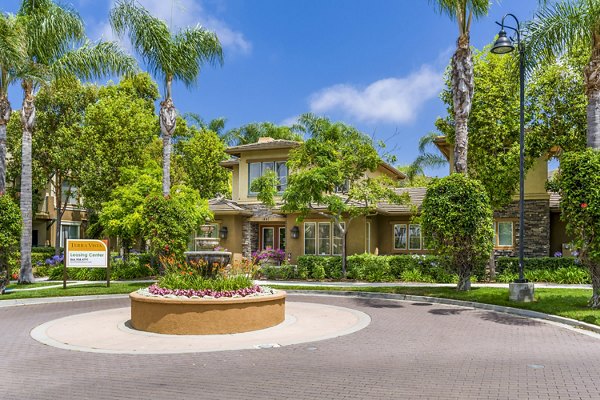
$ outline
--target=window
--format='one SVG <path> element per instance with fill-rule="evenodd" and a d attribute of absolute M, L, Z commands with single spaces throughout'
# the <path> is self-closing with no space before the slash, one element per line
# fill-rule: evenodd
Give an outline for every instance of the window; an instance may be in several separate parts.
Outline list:
<path fill-rule="evenodd" d="M 336 193 L 340 193 L 344 194 L 348 193 L 349 189 L 349 181 L 347 178 L 342 185 L 336 185 L 334 191 Z"/>
<path fill-rule="evenodd" d="M 337 227 L 333 222 L 306 222 L 304 225 L 304 254 L 331 255 L 342 255 L 342 230 Z M 342 227 L 344 228 L 346 224 L 342 223 Z"/>
<path fill-rule="evenodd" d="M 60 246 L 64 248 L 66 243 L 66 239 L 80 239 L 80 224 L 70 224 L 62 223 L 61 225 Z"/>
<path fill-rule="evenodd" d="M 279 161 L 275 162 L 271 161 L 272 162 L 263 162 L 249 163 L 248 182 L 248 191 L 249 195 L 256 195 L 257 193 L 250 190 L 253 181 L 258 178 L 264 175 L 269 171 L 274 171 L 278 178 L 277 191 L 281 193 L 286 189 L 287 185 L 288 172 L 286 162 L 284 161 Z"/>
<path fill-rule="evenodd" d="M 277 186 L 277 191 L 280 192 L 284 192 L 287 187 L 287 179 L 288 173 L 287 166 L 286 162 L 275 162 L 275 165 L 276 173 L 278 177 L 279 183 Z"/>
<path fill-rule="evenodd" d="M 262 250 L 270 249 L 274 249 L 274 228 L 272 227 L 265 227 L 263 228 L 262 229 Z"/>
<path fill-rule="evenodd" d="M 401 250 L 407 250 L 407 224 L 394 224 L 394 249 Z"/>
<path fill-rule="evenodd" d="M 280 227 L 278 228 L 279 240 L 279 249 L 284 250 L 285 250 L 286 246 L 286 228 L 284 227 Z"/>
<path fill-rule="evenodd" d="M 72 187 L 69 181 L 65 179 L 62 181 L 61 188 L 61 208 L 65 203 L 68 205 L 78 205 L 78 190 L 76 187 Z M 69 194 L 68 202 L 67 199 L 67 194 Z"/>
<path fill-rule="evenodd" d="M 421 229 L 419 224 L 410 224 L 409 227 L 409 250 L 420 250 L 421 248 Z"/>
<path fill-rule="evenodd" d="M 304 240 L 305 244 L 304 249 L 304 254 L 316 254 L 316 223 L 312 222 L 308 222 L 304 224 Z"/>
<path fill-rule="evenodd" d="M 371 222 L 367 222 L 366 225 L 366 240 L 365 249 L 366 253 L 371 253 Z"/>
<path fill-rule="evenodd" d="M 494 245 L 497 247 L 513 247 L 513 221 L 500 221 L 494 223 Z"/>
<path fill-rule="evenodd" d="M 331 250 L 330 251 L 331 243 L 331 224 L 328 222 L 324 223 L 318 223 L 318 241 L 319 245 L 318 250 L 318 254 L 322 255 L 326 255 L 330 254 Z"/>

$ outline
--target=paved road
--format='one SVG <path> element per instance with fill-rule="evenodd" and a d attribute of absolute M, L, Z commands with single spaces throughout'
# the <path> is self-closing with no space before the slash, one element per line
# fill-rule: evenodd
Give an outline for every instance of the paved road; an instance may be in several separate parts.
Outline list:
<path fill-rule="evenodd" d="M 173 355 L 113 355 L 75 352 L 44 346 L 29 337 L 30 330 L 43 322 L 77 313 L 128 306 L 128 299 L 114 299 L 0 308 L 2 355 L 0 359 L 0 400 L 73 399 L 418 399 L 600 399 L 600 340 L 553 325 L 498 313 L 432 304 L 335 297 L 290 296 L 289 301 L 321 302 L 358 309 L 371 315 L 372 324 L 357 333 L 330 340 L 272 349 Z"/>

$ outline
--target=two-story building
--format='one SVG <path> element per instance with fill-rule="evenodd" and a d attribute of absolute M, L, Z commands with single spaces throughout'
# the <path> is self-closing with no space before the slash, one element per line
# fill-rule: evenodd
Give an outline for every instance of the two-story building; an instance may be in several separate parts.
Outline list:
<path fill-rule="evenodd" d="M 256 143 L 227 148 L 226 153 L 232 157 L 221 163 L 222 167 L 230 169 L 232 173 L 232 199 L 221 197 L 209 200 L 209 205 L 215 219 L 214 235 L 221 238 L 220 245 L 235 253 L 233 258 L 248 257 L 254 252 L 269 248 L 284 250 L 292 264 L 300 255 L 341 255 L 341 234 L 328 218 L 316 214 L 310 215 L 301 222 L 296 222 L 297 214 L 282 214 L 277 208 L 270 210 L 257 200 L 257 194 L 250 190 L 252 181 L 271 169 L 279 178 L 278 190 L 281 194 L 285 190 L 289 171 L 286 163 L 290 151 L 301 144 L 294 141 L 262 138 Z M 408 192 L 412 205 L 379 204 L 373 215 L 352 220 L 347 237 L 347 254 L 367 253 L 382 254 L 420 254 L 428 252 L 424 247 L 420 225 L 413 221 L 414 210 L 420 207 L 425 194 L 426 188 L 398 188 L 399 193 Z M 558 198 L 546 192 L 547 160 L 541 159 L 527 172 L 525 202 L 526 256 L 547 256 L 556 251 L 562 251 L 567 239 L 564 233 L 564 224 L 559 220 Z M 518 204 L 516 200 L 504 210 L 495 212 L 495 230 L 494 247 L 498 255 L 514 255 L 518 240 Z M 405 175 L 383 161 L 373 175 L 384 174 L 397 181 L 405 180 Z M 452 165 L 452 147 L 441 138 L 435 143 Z"/>

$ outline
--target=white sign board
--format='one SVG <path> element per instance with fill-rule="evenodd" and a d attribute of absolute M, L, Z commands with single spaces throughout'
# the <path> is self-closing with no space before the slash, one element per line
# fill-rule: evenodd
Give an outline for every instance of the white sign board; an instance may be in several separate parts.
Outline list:
<path fill-rule="evenodd" d="M 72 268 L 108 268 L 108 248 L 106 243 L 102 240 L 88 239 L 67 239 L 67 242 L 65 254 L 65 267 Z"/>

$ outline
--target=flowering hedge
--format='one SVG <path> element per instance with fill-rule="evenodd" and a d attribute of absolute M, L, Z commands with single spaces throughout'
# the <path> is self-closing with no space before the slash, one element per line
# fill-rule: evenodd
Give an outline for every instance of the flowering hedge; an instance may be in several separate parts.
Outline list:
<path fill-rule="evenodd" d="M 252 254 L 252 258 L 254 263 L 258 264 L 267 263 L 274 260 L 277 264 L 281 264 L 286 258 L 286 254 L 284 250 L 278 249 L 272 249 L 270 248 L 265 250 L 254 252 Z"/>
<path fill-rule="evenodd" d="M 266 289 L 258 285 L 234 290 L 216 291 L 209 289 L 203 289 L 199 290 L 191 289 L 173 289 L 163 288 L 155 284 L 147 288 L 148 293 L 157 296 L 171 296 L 186 297 L 193 298 L 191 297 L 208 298 L 229 298 L 246 297 L 259 294 L 263 294 L 265 295 L 274 293 L 271 289 L 266 288 Z M 145 294 L 144 289 L 140 293 Z"/>

